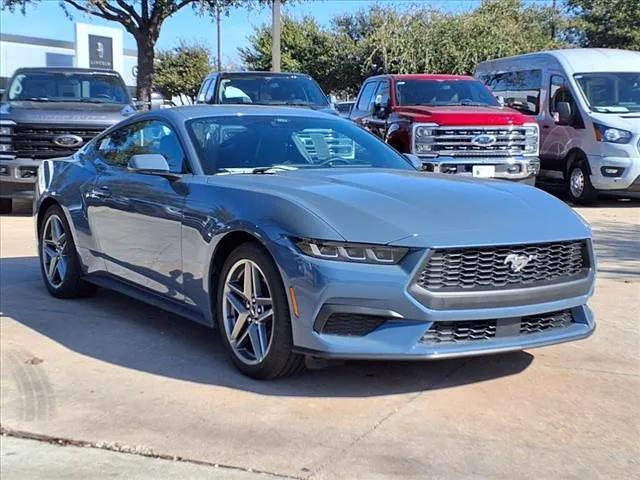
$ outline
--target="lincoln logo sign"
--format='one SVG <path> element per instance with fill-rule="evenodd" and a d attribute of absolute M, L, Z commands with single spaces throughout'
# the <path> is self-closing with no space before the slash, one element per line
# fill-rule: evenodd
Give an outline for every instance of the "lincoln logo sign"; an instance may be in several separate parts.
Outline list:
<path fill-rule="evenodd" d="M 533 260 L 537 258 L 537 255 L 528 255 L 508 254 L 504 261 L 504 264 L 509 264 L 512 271 L 515 272 L 519 272 L 523 269 Z"/>

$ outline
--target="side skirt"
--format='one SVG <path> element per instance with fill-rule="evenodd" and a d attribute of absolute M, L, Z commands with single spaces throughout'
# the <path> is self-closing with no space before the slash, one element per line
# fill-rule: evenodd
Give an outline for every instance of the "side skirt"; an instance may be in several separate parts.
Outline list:
<path fill-rule="evenodd" d="M 117 292 L 159 308 L 212 328 L 214 327 L 210 321 L 199 311 L 188 307 L 183 304 L 164 297 L 156 293 L 132 284 L 108 274 L 101 273 L 83 277 L 83 279 L 100 287 L 106 288 Z"/>

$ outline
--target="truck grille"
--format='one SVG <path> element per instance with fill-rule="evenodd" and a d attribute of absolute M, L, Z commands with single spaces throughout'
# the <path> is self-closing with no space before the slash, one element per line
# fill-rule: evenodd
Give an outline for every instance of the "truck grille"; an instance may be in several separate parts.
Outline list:
<path fill-rule="evenodd" d="M 417 284 L 426 290 L 442 292 L 448 291 L 487 290 L 518 288 L 565 282 L 586 276 L 590 266 L 587 241 L 573 241 L 507 246 L 469 248 L 435 249 L 429 256 L 426 264 L 419 274 Z M 516 270 L 514 262 L 518 264 L 518 259 L 528 259 L 528 264 Z"/>
<path fill-rule="evenodd" d="M 444 322 L 434 322 L 421 338 L 420 342 L 426 344 L 458 343 L 463 342 L 489 340 L 500 337 L 510 337 L 527 335 L 565 328 L 571 325 L 574 321 L 571 309 L 522 317 L 491 320 L 460 321 Z"/>
<path fill-rule="evenodd" d="M 85 143 L 89 141 L 102 131 L 108 126 L 89 127 L 65 126 L 64 125 L 58 126 L 33 125 L 19 124 L 14 127 L 12 141 L 14 153 L 19 157 L 39 159 L 44 159 L 67 156 L 72 154 Z M 60 146 L 53 143 L 54 138 L 63 134 L 75 135 L 83 139 L 83 143 L 75 147 Z"/>
<path fill-rule="evenodd" d="M 526 154 L 537 154 L 538 135 L 526 135 L 525 127 L 505 126 L 507 127 L 438 127 L 433 129 L 432 138 L 431 154 L 440 156 L 469 157 L 508 157 Z M 493 137 L 496 141 L 487 145 L 478 144 L 473 141 L 481 135 L 488 135 Z M 534 145 L 531 149 L 527 150 L 525 145 Z"/>

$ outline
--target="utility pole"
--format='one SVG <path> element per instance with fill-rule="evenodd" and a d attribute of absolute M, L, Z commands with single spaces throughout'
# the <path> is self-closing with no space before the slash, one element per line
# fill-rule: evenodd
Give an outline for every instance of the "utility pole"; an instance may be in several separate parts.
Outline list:
<path fill-rule="evenodd" d="M 281 51 L 280 47 L 281 25 L 280 10 L 281 4 L 281 0 L 272 0 L 272 72 L 281 72 Z"/>
<path fill-rule="evenodd" d="M 221 12 L 219 6 L 216 6 L 216 16 L 217 38 L 217 57 L 216 55 L 217 71 L 219 72 L 222 70 L 221 65 L 221 37 L 220 18 Z"/>

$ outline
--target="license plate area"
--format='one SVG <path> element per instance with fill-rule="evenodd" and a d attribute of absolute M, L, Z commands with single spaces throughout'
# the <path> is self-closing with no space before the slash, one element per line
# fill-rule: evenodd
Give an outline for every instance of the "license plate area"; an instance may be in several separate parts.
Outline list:
<path fill-rule="evenodd" d="M 495 165 L 473 165 L 472 169 L 472 173 L 473 177 L 482 178 L 493 178 L 495 175 Z"/>

